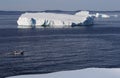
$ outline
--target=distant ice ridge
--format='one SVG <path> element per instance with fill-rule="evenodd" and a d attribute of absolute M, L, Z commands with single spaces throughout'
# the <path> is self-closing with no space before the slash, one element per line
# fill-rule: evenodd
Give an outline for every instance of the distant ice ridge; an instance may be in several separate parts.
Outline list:
<path fill-rule="evenodd" d="M 86 69 L 78 70 L 68 71 L 64 71 L 58 72 L 47 74 L 41 74 L 31 75 L 33 74 L 29 75 L 22 75 L 18 76 L 8 77 L 9 78 L 120 78 L 120 68 L 104 69 L 106 68 L 90 68 Z"/>
<path fill-rule="evenodd" d="M 39 27 L 52 27 L 59 28 L 72 26 L 81 25 L 93 25 L 94 23 L 94 18 L 92 15 L 91 17 L 88 11 L 82 11 L 75 14 L 76 15 L 64 14 L 48 13 L 43 12 L 39 13 L 25 13 L 20 16 L 17 22 L 19 26 L 25 28 L 24 26 Z"/>

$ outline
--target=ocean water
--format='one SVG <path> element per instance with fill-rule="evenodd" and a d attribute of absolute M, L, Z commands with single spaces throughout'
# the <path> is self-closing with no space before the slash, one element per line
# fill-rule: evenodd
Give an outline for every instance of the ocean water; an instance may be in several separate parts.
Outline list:
<path fill-rule="evenodd" d="M 106 19 L 101 18 L 95 19 L 95 25 L 91 26 L 81 26 L 70 28 L 48 28 L 28 29 L 19 29 L 18 30 L 16 21 L 22 12 L 0 12 L 0 78 L 11 76 L 27 74 L 41 74 L 54 72 L 66 70 L 75 70 L 94 67 L 97 68 L 119 68 L 120 66 L 120 12 L 101 12 L 103 13 L 111 15 L 118 15 L 118 17 L 113 17 Z M 16 55 L 16 56 L 12 54 L 15 50 L 19 51 L 21 50 L 25 51 L 23 55 Z"/>

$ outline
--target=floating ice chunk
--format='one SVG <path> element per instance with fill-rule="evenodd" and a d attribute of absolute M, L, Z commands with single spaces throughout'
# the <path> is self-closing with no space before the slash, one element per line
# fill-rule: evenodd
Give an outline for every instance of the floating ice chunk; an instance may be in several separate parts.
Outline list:
<path fill-rule="evenodd" d="M 55 72 L 57 73 L 44 74 L 30 75 L 22 75 L 18 76 L 8 77 L 9 78 L 120 78 L 120 69 L 118 68 L 119 69 L 116 68 L 112 69 L 98 68 L 90 68 L 86 69 L 80 70 L 69 71 Z"/>
<path fill-rule="evenodd" d="M 95 17 L 98 18 L 110 18 L 110 16 L 106 14 L 104 14 L 96 13 Z"/>
<path fill-rule="evenodd" d="M 101 13 L 95 13 L 97 14 L 93 14 L 89 15 L 92 16 L 96 18 L 111 18 L 112 17 L 117 18 L 118 16 L 119 15 L 114 15 L 108 14 L 110 15 Z"/>
<path fill-rule="evenodd" d="M 93 16 L 90 16 L 89 12 L 86 11 L 85 13 L 85 11 L 83 12 L 84 11 L 80 12 L 74 15 L 67 14 L 63 14 L 49 13 L 25 13 L 20 16 L 17 22 L 18 24 L 19 25 L 26 26 L 30 25 L 29 26 L 35 27 L 39 26 L 48 27 L 53 27 L 58 28 L 71 26 L 78 25 L 92 25 L 94 24 L 94 20 Z"/>

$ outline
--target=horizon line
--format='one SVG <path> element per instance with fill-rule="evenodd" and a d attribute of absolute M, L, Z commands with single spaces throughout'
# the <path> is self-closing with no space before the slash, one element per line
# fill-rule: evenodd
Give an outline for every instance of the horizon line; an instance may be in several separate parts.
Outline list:
<path fill-rule="evenodd" d="M 47 11 L 120 11 L 120 10 L 58 10 L 54 9 L 56 10 L 0 10 L 1 11 L 17 11 L 21 12 L 28 11 L 42 11 L 40 12 Z"/>

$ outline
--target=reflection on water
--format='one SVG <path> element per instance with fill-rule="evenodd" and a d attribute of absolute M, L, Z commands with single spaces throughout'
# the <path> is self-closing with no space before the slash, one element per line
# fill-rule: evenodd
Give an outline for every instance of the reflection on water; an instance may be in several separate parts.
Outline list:
<path fill-rule="evenodd" d="M 16 27 L 20 29 L 31 28 L 72 28 L 72 26 L 42 26 L 38 25 L 36 26 L 24 25 L 19 25 Z M 77 27 L 81 27 L 79 26 L 74 26 Z"/>

